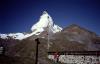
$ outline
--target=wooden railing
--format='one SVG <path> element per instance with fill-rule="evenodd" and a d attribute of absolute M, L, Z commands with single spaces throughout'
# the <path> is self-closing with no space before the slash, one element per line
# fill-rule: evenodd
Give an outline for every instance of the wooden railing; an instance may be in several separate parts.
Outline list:
<path fill-rule="evenodd" d="M 57 52 L 48 52 L 48 55 L 52 55 L 56 53 L 59 55 L 90 55 L 94 56 L 92 55 L 99 56 L 100 56 L 100 51 L 61 51 Z"/>

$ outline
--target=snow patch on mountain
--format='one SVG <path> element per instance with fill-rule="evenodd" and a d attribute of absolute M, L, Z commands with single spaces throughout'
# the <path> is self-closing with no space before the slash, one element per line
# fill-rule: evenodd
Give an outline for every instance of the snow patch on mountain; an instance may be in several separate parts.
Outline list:
<path fill-rule="evenodd" d="M 5 39 L 7 38 L 7 34 L 0 34 L 0 38 Z"/>
<path fill-rule="evenodd" d="M 28 33 L 26 34 L 20 33 L 16 33 L 4 34 L 0 34 L 0 38 L 5 39 L 11 38 L 15 39 L 22 40 L 31 36 L 35 34 L 35 35 L 39 35 L 35 33 L 37 32 L 33 32 L 29 34 Z"/>
<path fill-rule="evenodd" d="M 11 38 L 16 39 L 22 40 L 24 36 L 24 34 L 22 33 L 12 33 L 8 34 L 0 34 L 0 38 L 5 39 Z"/>

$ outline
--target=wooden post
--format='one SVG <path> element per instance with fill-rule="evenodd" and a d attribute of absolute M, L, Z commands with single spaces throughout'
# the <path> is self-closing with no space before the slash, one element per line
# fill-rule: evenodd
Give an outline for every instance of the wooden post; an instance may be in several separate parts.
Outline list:
<path fill-rule="evenodd" d="M 58 64 L 59 61 L 59 56 L 60 56 L 57 51 L 55 54 L 54 52 L 54 58 Z"/>
<path fill-rule="evenodd" d="M 38 44 L 40 44 L 39 38 L 37 38 L 36 40 L 35 38 L 36 46 L 36 55 L 35 64 L 38 64 Z"/>

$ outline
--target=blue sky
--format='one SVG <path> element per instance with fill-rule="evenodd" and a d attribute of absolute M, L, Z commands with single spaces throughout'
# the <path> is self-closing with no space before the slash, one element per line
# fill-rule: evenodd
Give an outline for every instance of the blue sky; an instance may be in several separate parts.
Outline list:
<path fill-rule="evenodd" d="M 100 4 L 99 0 L 4 0 L 0 2 L 0 8 L 1 6 L 0 11 L 0 33 L 4 33 L 19 32 L 29 32 L 32 25 L 36 23 L 39 19 L 40 16 L 45 9 L 49 14 L 50 14 L 53 19 L 55 23 L 64 28 L 65 27 L 69 26 L 71 24 L 75 24 L 80 25 L 80 26 L 90 30 L 91 31 L 95 32 L 100 35 L 100 29 L 99 31 L 100 25 Z"/>

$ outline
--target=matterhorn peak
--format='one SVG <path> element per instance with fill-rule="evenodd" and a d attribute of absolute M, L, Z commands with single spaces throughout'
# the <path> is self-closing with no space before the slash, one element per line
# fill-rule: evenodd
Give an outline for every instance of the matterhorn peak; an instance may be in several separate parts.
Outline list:
<path fill-rule="evenodd" d="M 47 11 L 43 11 L 43 14 L 48 14 Z"/>
<path fill-rule="evenodd" d="M 44 11 L 42 15 L 40 17 L 39 21 L 35 24 L 32 26 L 31 31 L 33 32 L 25 34 L 23 33 L 16 33 L 4 34 L 0 34 L 0 38 L 6 39 L 10 37 L 14 39 L 22 40 L 29 37 L 34 35 L 38 35 L 42 33 L 44 31 L 45 31 L 49 32 L 47 31 L 54 33 L 58 32 L 62 30 L 62 28 L 57 25 L 54 24 L 52 19 L 51 16 L 46 12 L 48 11 Z M 48 30 L 48 29 L 49 29 L 50 30 Z"/>
<path fill-rule="evenodd" d="M 40 17 L 39 21 L 35 24 L 33 25 L 31 29 L 33 33 L 34 31 L 37 35 L 37 33 L 41 33 L 42 32 L 46 30 L 44 28 L 50 27 L 49 28 L 49 30 L 53 32 L 54 33 L 58 32 L 62 30 L 62 28 L 57 25 L 55 25 L 52 18 L 47 12 L 48 11 L 44 11 L 42 15 Z"/>

